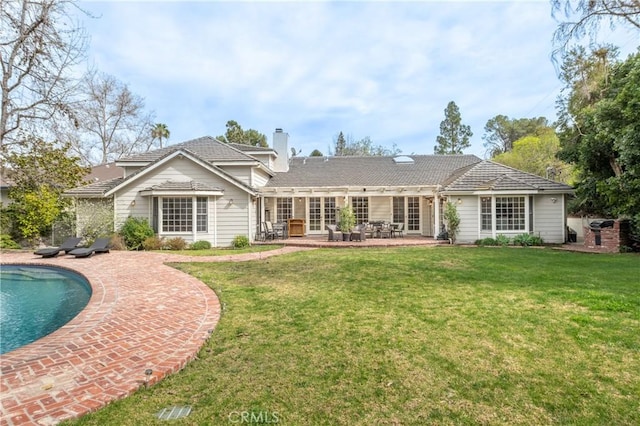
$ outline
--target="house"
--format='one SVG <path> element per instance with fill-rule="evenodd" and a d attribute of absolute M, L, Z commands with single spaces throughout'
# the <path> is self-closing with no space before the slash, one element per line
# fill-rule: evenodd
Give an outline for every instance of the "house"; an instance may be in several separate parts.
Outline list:
<path fill-rule="evenodd" d="M 339 209 L 349 203 L 353 207 L 358 223 L 381 220 L 404 224 L 405 235 L 436 237 L 440 231 L 445 200 L 456 202 L 461 219 L 457 241 L 465 243 L 500 234 L 515 235 L 527 232 L 541 236 L 548 243 L 563 243 L 566 238 L 566 199 L 573 192 L 571 187 L 470 155 L 406 155 L 379 157 L 289 157 L 288 134 L 276 128 L 272 148 L 223 143 L 211 137 L 204 137 L 118 160 L 115 165 L 123 170 L 122 176 L 70 190 L 65 194 L 85 202 L 77 204 L 78 230 L 95 204 L 105 205 L 112 209 L 116 229 L 130 216 L 147 218 L 159 236 L 171 238 L 179 236 L 190 242 L 207 239 L 213 246 L 228 246 L 236 235 L 245 235 L 251 240 L 258 239 L 262 221 L 285 222 L 289 219 L 303 219 L 305 235 L 326 234 L 325 225 L 336 223 Z"/>

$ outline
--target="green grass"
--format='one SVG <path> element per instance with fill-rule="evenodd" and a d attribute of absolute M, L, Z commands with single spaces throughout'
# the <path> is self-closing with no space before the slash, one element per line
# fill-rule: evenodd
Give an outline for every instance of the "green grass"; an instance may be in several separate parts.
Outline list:
<path fill-rule="evenodd" d="M 254 262 L 174 265 L 206 282 L 220 297 L 224 307 L 222 319 L 196 360 L 180 372 L 149 389 L 142 390 L 76 422 L 80 424 L 113 425 L 167 424 L 154 419 L 154 414 L 170 405 L 190 405 L 194 409 L 189 417 L 170 424 L 206 425 L 240 424 L 240 413 L 253 413 L 253 420 L 290 425 L 449 425 L 466 424 L 640 425 L 640 259 L 637 255 L 594 255 L 539 249 L 478 248 L 324 249 L 281 256 Z"/>
<path fill-rule="evenodd" d="M 223 256 L 240 254 L 261 252 L 268 251 L 283 247 L 282 245 L 274 244 L 257 244 L 259 245 L 254 245 L 244 248 L 215 248 L 199 250 L 183 250 L 177 251 L 155 250 L 155 252 L 175 254 L 189 256 Z"/>

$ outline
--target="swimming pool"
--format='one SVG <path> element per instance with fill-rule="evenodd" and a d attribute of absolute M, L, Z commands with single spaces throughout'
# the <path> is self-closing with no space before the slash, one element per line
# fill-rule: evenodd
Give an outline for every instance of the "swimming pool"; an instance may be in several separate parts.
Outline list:
<path fill-rule="evenodd" d="M 91 296 L 91 287 L 87 280 L 77 273 L 64 269 L 46 266 L 8 265 L 2 265 L 0 272 L 0 355 L 39 339 L 58 329 L 75 317 L 87 304 Z"/>

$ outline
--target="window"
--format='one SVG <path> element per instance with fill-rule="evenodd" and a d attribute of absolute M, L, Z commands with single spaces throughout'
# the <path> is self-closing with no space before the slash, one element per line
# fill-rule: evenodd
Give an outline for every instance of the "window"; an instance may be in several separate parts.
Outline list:
<path fill-rule="evenodd" d="M 324 216 L 325 224 L 336 224 L 336 202 L 335 197 L 325 197 L 324 200 Z"/>
<path fill-rule="evenodd" d="M 193 232 L 193 212 L 195 206 L 196 216 L 196 232 L 208 232 L 208 197 L 197 197 L 195 200 L 191 197 L 168 197 L 162 199 L 162 232 Z M 156 210 L 158 203 L 155 197 L 153 202 L 154 208 L 154 214 L 153 221 L 157 222 Z"/>
<path fill-rule="evenodd" d="M 192 230 L 192 222 L 193 218 L 192 211 L 193 202 L 192 198 L 179 198 L 162 198 L 162 230 L 165 232 L 188 232 Z"/>
<path fill-rule="evenodd" d="M 285 222 L 292 217 L 292 198 L 282 198 L 280 197 L 276 199 L 277 215 L 277 222 Z"/>
<path fill-rule="evenodd" d="M 313 231 L 317 231 L 321 229 L 321 197 L 309 197 L 309 230 Z"/>
<path fill-rule="evenodd" d="M 197 197 L 197 232 L 208 232 L 208 203 L 207 197 Z"/>
<path fill-rule="evenodd" d="M 419 197 L 407 197 L 408 221 L 407 226 L 407 230 L 412 231 L 420 231 L 420 204 Z"/>
<path fill-rule="evenodd" d="M 496 197 L 496 230 L 509 231 L 521 231 L 525 230 L 525 217 L 526 213 L 525 208 L 525 197 Z"/>
<path fill-rule="evenodd" d="M 492 231 L 492 202 L 491 197 L 481 197 L 481 230 L 486 231 Z"/>
<path fill-rule="evenodd" d="M 356 224 L 365 223 L 369 221 L 368 214 L 368 197 L 352 197 L 352 207 L 356 217 Z"/>
<path fill-rule="evenodd" d="M 393 223 L 404 223 L 405 207 L 404 197 L 393 197 Z"/>

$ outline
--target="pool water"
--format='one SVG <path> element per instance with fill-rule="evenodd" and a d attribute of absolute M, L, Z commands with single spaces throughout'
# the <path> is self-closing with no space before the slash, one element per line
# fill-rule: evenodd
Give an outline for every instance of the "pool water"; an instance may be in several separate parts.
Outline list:
<path fill-rule="evenodd" d="M 79 274 L 64 269 L 42 266 L 10 265 L 2 265 L 0 272 L 0 354 L 6 353 L 36 340 L 49 334 L 58 329 L 75 317 L 87 304 L 91 296 L 91 288 L 87 280 Z"/>

